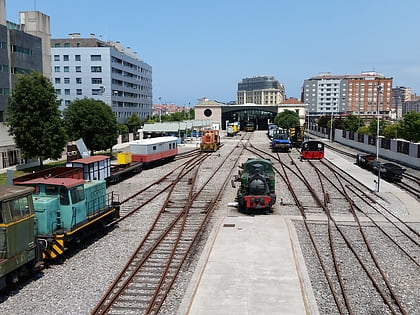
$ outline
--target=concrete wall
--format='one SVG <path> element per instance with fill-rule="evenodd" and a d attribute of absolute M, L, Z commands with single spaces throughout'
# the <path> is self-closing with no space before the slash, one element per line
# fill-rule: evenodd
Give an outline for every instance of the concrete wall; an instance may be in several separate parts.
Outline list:
<path fill-rule="evenodd" d="M 420 170 L 420 159 L 417 155 L 419 151 L 419 143 L 409 143 L 409 153 L 407 154 L 401 153 L 397 151 L 398 145 L 398 141 L 402 141 L 407 142 L 407 141 L 396 139 L 398 140 L 392 139 L 391 141 L 390 150 L 382 148 L 380 142 L 379 152 L 379 156 L 382 158 L 399 163 L 400 164 Z M 363 142 L 357 142 L 358 134 L 354 132 L 354 140 L 351 140 L 348 135 L 350 133 L 346 131 L 346 137 L 343 137 L 343 130 L 335 129 L 333 135 L 333 141 L 334 141 L 353 148 L 360 151 L 369 153 L 376 154 L 376 142 L 369 144 L 369 138 L 367 135 L 363 135 L 364 137 Z M 323 128 L 318 131 L 311 129 L 311 134 L 326 138 L 329 138 L 329 129 Z"/>

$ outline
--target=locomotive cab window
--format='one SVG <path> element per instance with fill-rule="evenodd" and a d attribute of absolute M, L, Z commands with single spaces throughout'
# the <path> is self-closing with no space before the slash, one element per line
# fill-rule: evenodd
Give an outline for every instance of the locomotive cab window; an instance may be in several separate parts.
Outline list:
<path fill-rule="evenodd" d="M 73 204 L 83 201 L 85 199 L 85 195 L 83 185 L 79 185 L 81 186 L 77 186 L 70 189 L 71 200 Z"/>
<path fill-rule="evenodd" d="M 9 205 L 12 218 L 14 221 L 26 217 L 30 215 L 30 209 L 29 209 L 27 197 L 23 197 L 18 199 L 17 199 L 10 202 Z"/>
<path fill-rule="evenodd" d="M 56 186 L 45 186 L 45 194 L 48 195 L 57 195 L 58 193 L 58 187 Z"/>
<path fill-rule="evenodd" d="M 69 205 L 70 203 L 68 192 L 67 188 L 63 187 L 60 187 L 60 204 L 63 205 Z"/>

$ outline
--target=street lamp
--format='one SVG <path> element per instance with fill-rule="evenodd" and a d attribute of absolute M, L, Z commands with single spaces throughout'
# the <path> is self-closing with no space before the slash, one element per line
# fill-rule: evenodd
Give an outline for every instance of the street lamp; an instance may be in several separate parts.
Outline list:
<path fill-rule="evenodd" d="M 333 124 L 333 111 L 331 111 L 331 115 L 330 128 L 330 142 L 332 142 L 332 138 Z"/>
<path fill-rule="evenodd" d="M 379 102 L 380 96 L 383 92 L 383 88 L 381 85 L 377 85 L 377 122 L 376 141 L 376 160 L 378 169 L 377 188 L 377 192 L 379 192 L 380 188 L 380 172 L 381 170 L 379 160 L 379 129 L 380 131 L 379 124 L 380 117 L 379 112 Z"/>
<path fill-rule="evenodd" d="M 307 122 L 307 126 L 308 140 L 310 139 L 310 129 L 309 124 L 310 124 L 309 109 L 309 104 L 307 104 L 307 117 L 308 115 Z"/>
<path fill-rule="evenodd" d="M 161 124 L 161 109 L 162 111 L 161 102 L 161 97 L 159 97 L 159 121 Z"/>

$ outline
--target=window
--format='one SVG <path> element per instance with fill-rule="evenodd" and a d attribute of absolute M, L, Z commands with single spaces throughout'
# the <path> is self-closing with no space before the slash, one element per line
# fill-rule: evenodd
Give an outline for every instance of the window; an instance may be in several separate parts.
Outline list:
<path fill-rule="evenodd" d="M 60 61 L 60 56 L 58 55 L 54 55 L 54 61 Z"/>
<path fill-rule="evenodd" d="M 55 66 L 54 68 L 54 72 L 60 72 L 60 66 Z"/>
<path fill-rule="evenodd" d="M 78 95 L 82 95 L 82 89 L 76 89 L 76 94 Z"/>
<path fill-rule="evenodd" d="M 91 66 L 91 72 L 102 72 L 101 66 Z"/>
<path fill-rule="evenodd" d="M 11 200 L 9 204 L 10 206 L 10 210 L 12 218 L 15 221 L 30 215 L 30 211 L 27 197 L 23 197 L 12 201 Z"/>
<path fill-rule="evenodd" d="M 92 78 L 91 81 L 92 84 L 102 84 L 102 78 Z"/>
<path fill-rule="evenodd" d="M 55 89 L 56 96 L 57 95 L 61 95 L 61 89 Z"/>
<path fill-rule="evenodd" d="M 69 55 L 63 55 L 63 60 L 65 61 L 69 61 Z"/>
<path fill-rule="evenodd" d="M 55 42 L 54 47 L 57 48 L 61 47 L 60 43 L 56 43 Z"/>
<path fill-rule="evenodd" d="M 92 95 L 101 95 L 102 94 L 101 89 L 92 89 Z"/>
<path fill-rule="evenodd" d="M 82 78 L 78 77 L 76 79 L 76 84 L 82 84 Z"/>
<path fill-rule="evenodd" d="M 60 84 L 61 82 L 61 78 L 55 78 L 55 84 Z"/>
<path fill-rule="evenodd" d="M 85 198 L 83 186 L 81 186 L 83 185 L 71 188 L 70 192 L 72 203 L 74 204 L 84 200 Z"/>
<path fill-rule="evenodd" d="M 70 84 L 70 78 L 64 78 L 64 84 Z"/>
<path fill-rule="evenodd" d="M 69 46 L 70 48 L 70 43 L 64 43 L 64 47 L 68 48 Z"/>
<path fill-rule="evenodd" d="M 81 72 L 81 66 L 75 66 L 75 71 L 77 72 Z"/>
<path fill-rule="evenodd" d="M 69 66 L 64 66 L 64 72 L 69 72 Z"/>
<path fill-rule="evenodd" d="M 81 55 L 75 55 L 75 61 L 81 61 Z"/>
<path fill-rule="evenodd" d="M 91 55 L 91 61 L 101 61 L 101 55 Z"/>
<path fill-rule="evenodd" d="M 69 205 L 70 203 L 68 192 L 67 188 L 63 187 L 60 187 L 60 204 L 63 205 Z"/>
<path fill-rule="evenodd" d="M 70 89 L 65 89 L 65 95 L 70 95 Z"/>
<path fill-rule="evenodd" d="M 69 100 L 65 100 L 65 104 L 66 106 L 70 105 L 71 101 Z"/>

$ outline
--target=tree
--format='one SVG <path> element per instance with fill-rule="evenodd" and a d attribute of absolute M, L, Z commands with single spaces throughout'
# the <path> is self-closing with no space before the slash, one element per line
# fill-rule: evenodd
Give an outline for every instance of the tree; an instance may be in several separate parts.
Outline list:
<path fill-rule="evenodd" d="M 128 127 L 129 131 L 133 132 L 137 132 L 138 129 L 142 126 L 142 122 L 140 118 L 137 114 L 134 113 L 127 119 L 126 124 Z"/>
<path fill-rule="evenodd" d="M 398 128 L 399 128 L 397 123 L 392 123 L 394 124 L 389 124 L 386 126 L 385 127 L 383 131 L 383 135 L 384 137 L 389 139 L 393 139 L 397 137 L 397 132 Z"/>
<path fill-rule="evenodd" d="M 117 120 L 110 107 L 102 101 L 85 98 L 71 102 L 64 111 L 64 123 L 69 137 L 73 140 L 81 138 L 83 139 L 86 145 L 92 152 L 96 150 L 103 150 L 110 149 L 116 142 L 119 128 Z"/>
<path fill-rule="evenodd" d="M 357 133 L 362 134 L 371 135 L 370 131 L 368 126 L 360 126 L 362 127 L 358 128 Z"/>
<path fill-rule="evenodd" d="M 370 134 L 374 136 L 378 135 L 377 134 L 377 119 L 372 119 L 370 122 L 369 126 Z M 380 119 L 379 124 L 379 135 L 382 135 L 385 127 L 386 127 L 387 123 L 384 119 Z"/>
<path fill-rule="evenodd" d="M 118 124 L 118 128 L 120 133 L 122 134 L 129 133 L 129 127 L 127 125 L 123 124 Z"/>
<path fill-rule="evenodd" d="M 327 128 L 329 123 L 330 123 L 331 117 L 326 115 L 322 115 L 324 116 L 319 117 L 318 122 L 317 121 L 318 126 L 323 128 Z"/>
<path fill-rule="evenodd" d="M 364 126 L 364 124 L 363 120 L 359 119 L 361 118 L 350 113 L 350 115 L 348 115 L 344 121 L 344 130 L 352 131 L 355 132 L 362 126 Z"/>
<path fill-rule="evenodd" d="M 420 113 L 418 112 L 408 112 L 400 123 L 400 127 L 399 131 L 402 137 L 407 140 L 410 141 L 416 142 L 420 142 Z"/>
<path fill-rule="evenodd" d="M 284 129 L 288 129 L 292 127 L 300 125 L 299 124 L 299 118 L 298 114 L 295 111 L 285 110 L 284 111 L 276 115 L 274 121 L 279 127 Z"/>
<path fill-rule="evenodd" d="M 18 79 L 10 97 L 7 109 L 6 122 L 9 128 L 9 133 L 14 139 L 16 144 L 21 150 L 25 158 L 39 158 L 41 168 L 43 168 L 43 160 L 50 158 L 55 159 L 60 158 L 66 143 L 66 133 L 60 116 L 59 105 L 57 101 L 54 88 L 50 81 L 39 72 L 33 72 L 28 75 L 21 75 Z"/>

